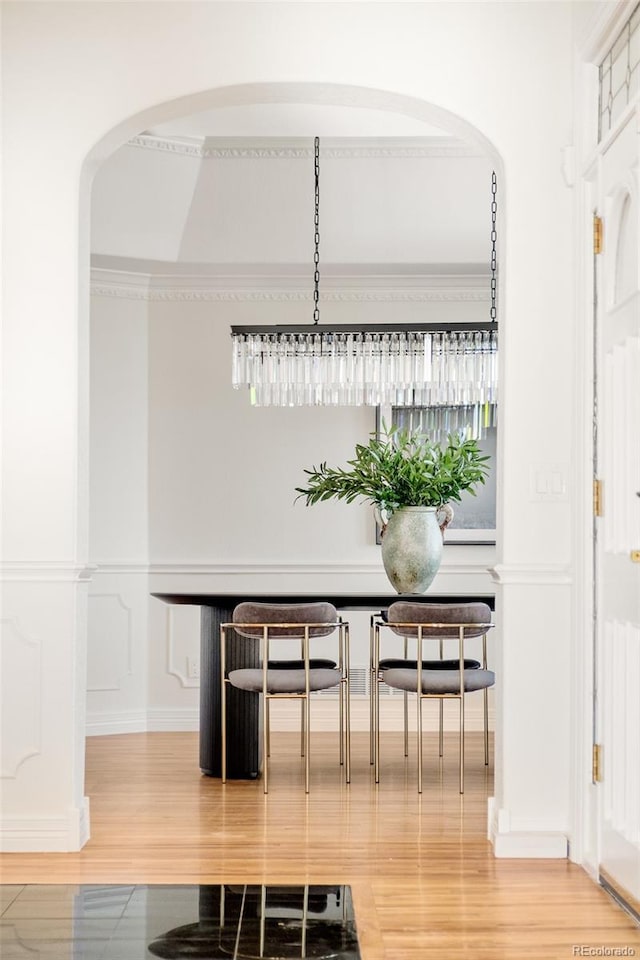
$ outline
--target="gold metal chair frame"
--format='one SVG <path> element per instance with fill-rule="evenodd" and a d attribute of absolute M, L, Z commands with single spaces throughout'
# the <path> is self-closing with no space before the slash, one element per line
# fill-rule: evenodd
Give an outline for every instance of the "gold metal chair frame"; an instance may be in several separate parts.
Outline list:
<path fill-rule="evenodd" d="M 372 638 L 370 659 L 371 677 L 370 704 L 370 722 L 371 726 L 370 751 L 375 773 L 375 783 L 379 783 L 380 735 L 380 702 L 379 687 L 384 681 L 384 671 L 380 671 L 380 628 L 417 630 L 416 645 L 417 660 L 416 679 L 417 713 L 418 793 L 422 793 L 422 701 L 426 699 L 439 700 L 439 756 L 443 757 L 443 712 L 445 699 L 459 699 L 459 791 L 464 794 L 464 739 L 465 721 L 464 698 L 464 649 L 465 631 L 475 631 L 474 639 L 481 634 L 482 644 L 482 669 L 487 670 L 487 633 L 495 625 L 491 623 L 411 622 L 389 622 L 371 617 Z M 422 677 L 423 639 L 438 639 L 440 658 L 442 660 L 444 639 L 451 639 L 450 632 L 458 629 L 460 693 L 422 693 Z M 488 709 L 488 687 L 483 688 L 484 754 L 485 765 L 489 764 Z M 404 756 L 408 756 L 408 691 L 404 691 Z M 404 636 L 404 659 L 407 659 L 408 637 Z M 436 637 L 438 632 L 449 631 L 449 636 Z"/>
<path fill-rule="evenodd" d="M 310 632 L 315 629 L 332 627 L 338 629 L 338 669 L 342 675 L 339 684 L 339 721 L 340 765 L 345 767 L 345 783 L 350 783 L 351 775 L 349 649 L 349 624 L 340 618 L 334 622 L 292 623 L 240 623 L 228 622 L 220 625 L 221 701 L 221 781 L 226 784 L 227 747 L 226 742 L 226 691 L 229 681 L 226 675 L 226 646 L 228 629 L 262 630 L 261 651 L 263 682 L 262 692 L 263 782 L 264 793 L 268 794 L 268 761 L 270 750 L 269 704 L 271 700 L 292 699 L 301 701 L 302 713 L 302 754 L 305 760 L 305 793 L 309 793 L 310 777 L 310 694 L 315 691 L 310 690 Z M 302 629 L 301 650 L 305 673 L 305 691 L 290 693 L 268 693 L 269 639 L 295 640 Z M 283 629 L 297 631 L 290 637 L 270 637 L 270 631 Z M 239 641 L 249 639 L 238 634 Z"/>

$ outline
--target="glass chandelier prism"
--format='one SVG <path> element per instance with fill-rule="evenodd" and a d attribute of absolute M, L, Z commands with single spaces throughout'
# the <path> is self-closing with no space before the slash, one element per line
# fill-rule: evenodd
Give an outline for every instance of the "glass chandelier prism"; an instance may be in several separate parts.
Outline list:
<path fill-rule="evenodd" d="M 432 408 L 439 419 L 448 418 L 451 410 L 467 409 L 474 434 L 480 437 L 486 427 L 495 425 L 498 384 L 498 348 L 496 314 L 495 173 L 493 177 L 491 321 L 477 323 L 371 324 L 319 324 L 319 139 L 315 137 L 314 294 L 313 325 L 232 326 L 232 387 L 249 389 L 252 406 L 338 406 L 383 405 Z"/>

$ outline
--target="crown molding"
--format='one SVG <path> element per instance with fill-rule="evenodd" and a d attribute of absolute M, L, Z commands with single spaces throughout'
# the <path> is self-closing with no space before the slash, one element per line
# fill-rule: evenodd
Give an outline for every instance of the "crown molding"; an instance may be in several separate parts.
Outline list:
<path fill-rule="evenodd" d="M 206 138 L 164 137 L 143 133 L 128 141 L 128 146 L 199 159 L 309 160 L 313 155 L 313 149 L 308 138 L 282 138 L 212 137 Z M 319 155 L 324 159 L 406 159 L 483 157 L 482 152 L 474 145 L 453 137 L 428 137 L 354 138 L 322 138 Z"/>
<path fill-rule="evenodd" d="M 312 277 L 308 269 L 290 265 L 253 268 L 253 272 L 242 273 L 225 265 L 212 265 L 207 272 L 189 273 L 167 272 L 150 272 L 147 264 L 139 270 L 124 270 L 94 265 L 91 272 L 91 293 L 93 297 L 163 302 L 243 301 L 312 302 Z M 400 266 L 395 270 L 387 264 L 378 268 L 369 266 L 338 267 L 326 266 L 323 271 L 321 302 L 489 302 L 490 296 L 488 272 L 481 273 L 475 264 L 461 266 L 466 272 L 454 273 L 448 265 L 435 265 L 430 269 Z M 177 265 L 164 265 L 175 272 Z"/>

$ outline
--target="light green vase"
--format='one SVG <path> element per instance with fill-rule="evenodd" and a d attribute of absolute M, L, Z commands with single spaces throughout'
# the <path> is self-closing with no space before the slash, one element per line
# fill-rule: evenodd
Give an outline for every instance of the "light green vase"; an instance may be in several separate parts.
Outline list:
<path fill-rule="evenodd" d="M 401 594 L 424 593 L 432 583 L 440 566 L 443 547 L 443 539 L 437 516 L 438 508 L 411 506 L 398 509 L 391 515 L 386 526 L 382 540 L 382 558 L 386 574 L 395 590 Z"/>

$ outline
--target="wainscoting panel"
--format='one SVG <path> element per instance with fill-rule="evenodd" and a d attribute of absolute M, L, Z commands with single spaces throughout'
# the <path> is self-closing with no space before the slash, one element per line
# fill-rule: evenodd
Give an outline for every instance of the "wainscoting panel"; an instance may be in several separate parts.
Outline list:
<path fill-rule="evenodd" d="M 3 697 L 1 718 L 4 731 L 11 729 L 11 736 L 3 737 L 1 756 L 0 779 L 14 779 L 23 763 L 41 752 L 41 706 L 42 662 L 40 641 L 26 634 L 17 619 L 2 619 L 3 659 L 5 664 L 11 663 L 15 682 L 6 686 Z"/>
<path fill-rule="evenodd" d="M 147 722 L 148 658 L 148 578 L 145 570 L 133 568 L 97 570 L 91 582 L 88 603 L 87 687 L 87 735 L 96 735 L 145 731 Z"/>

